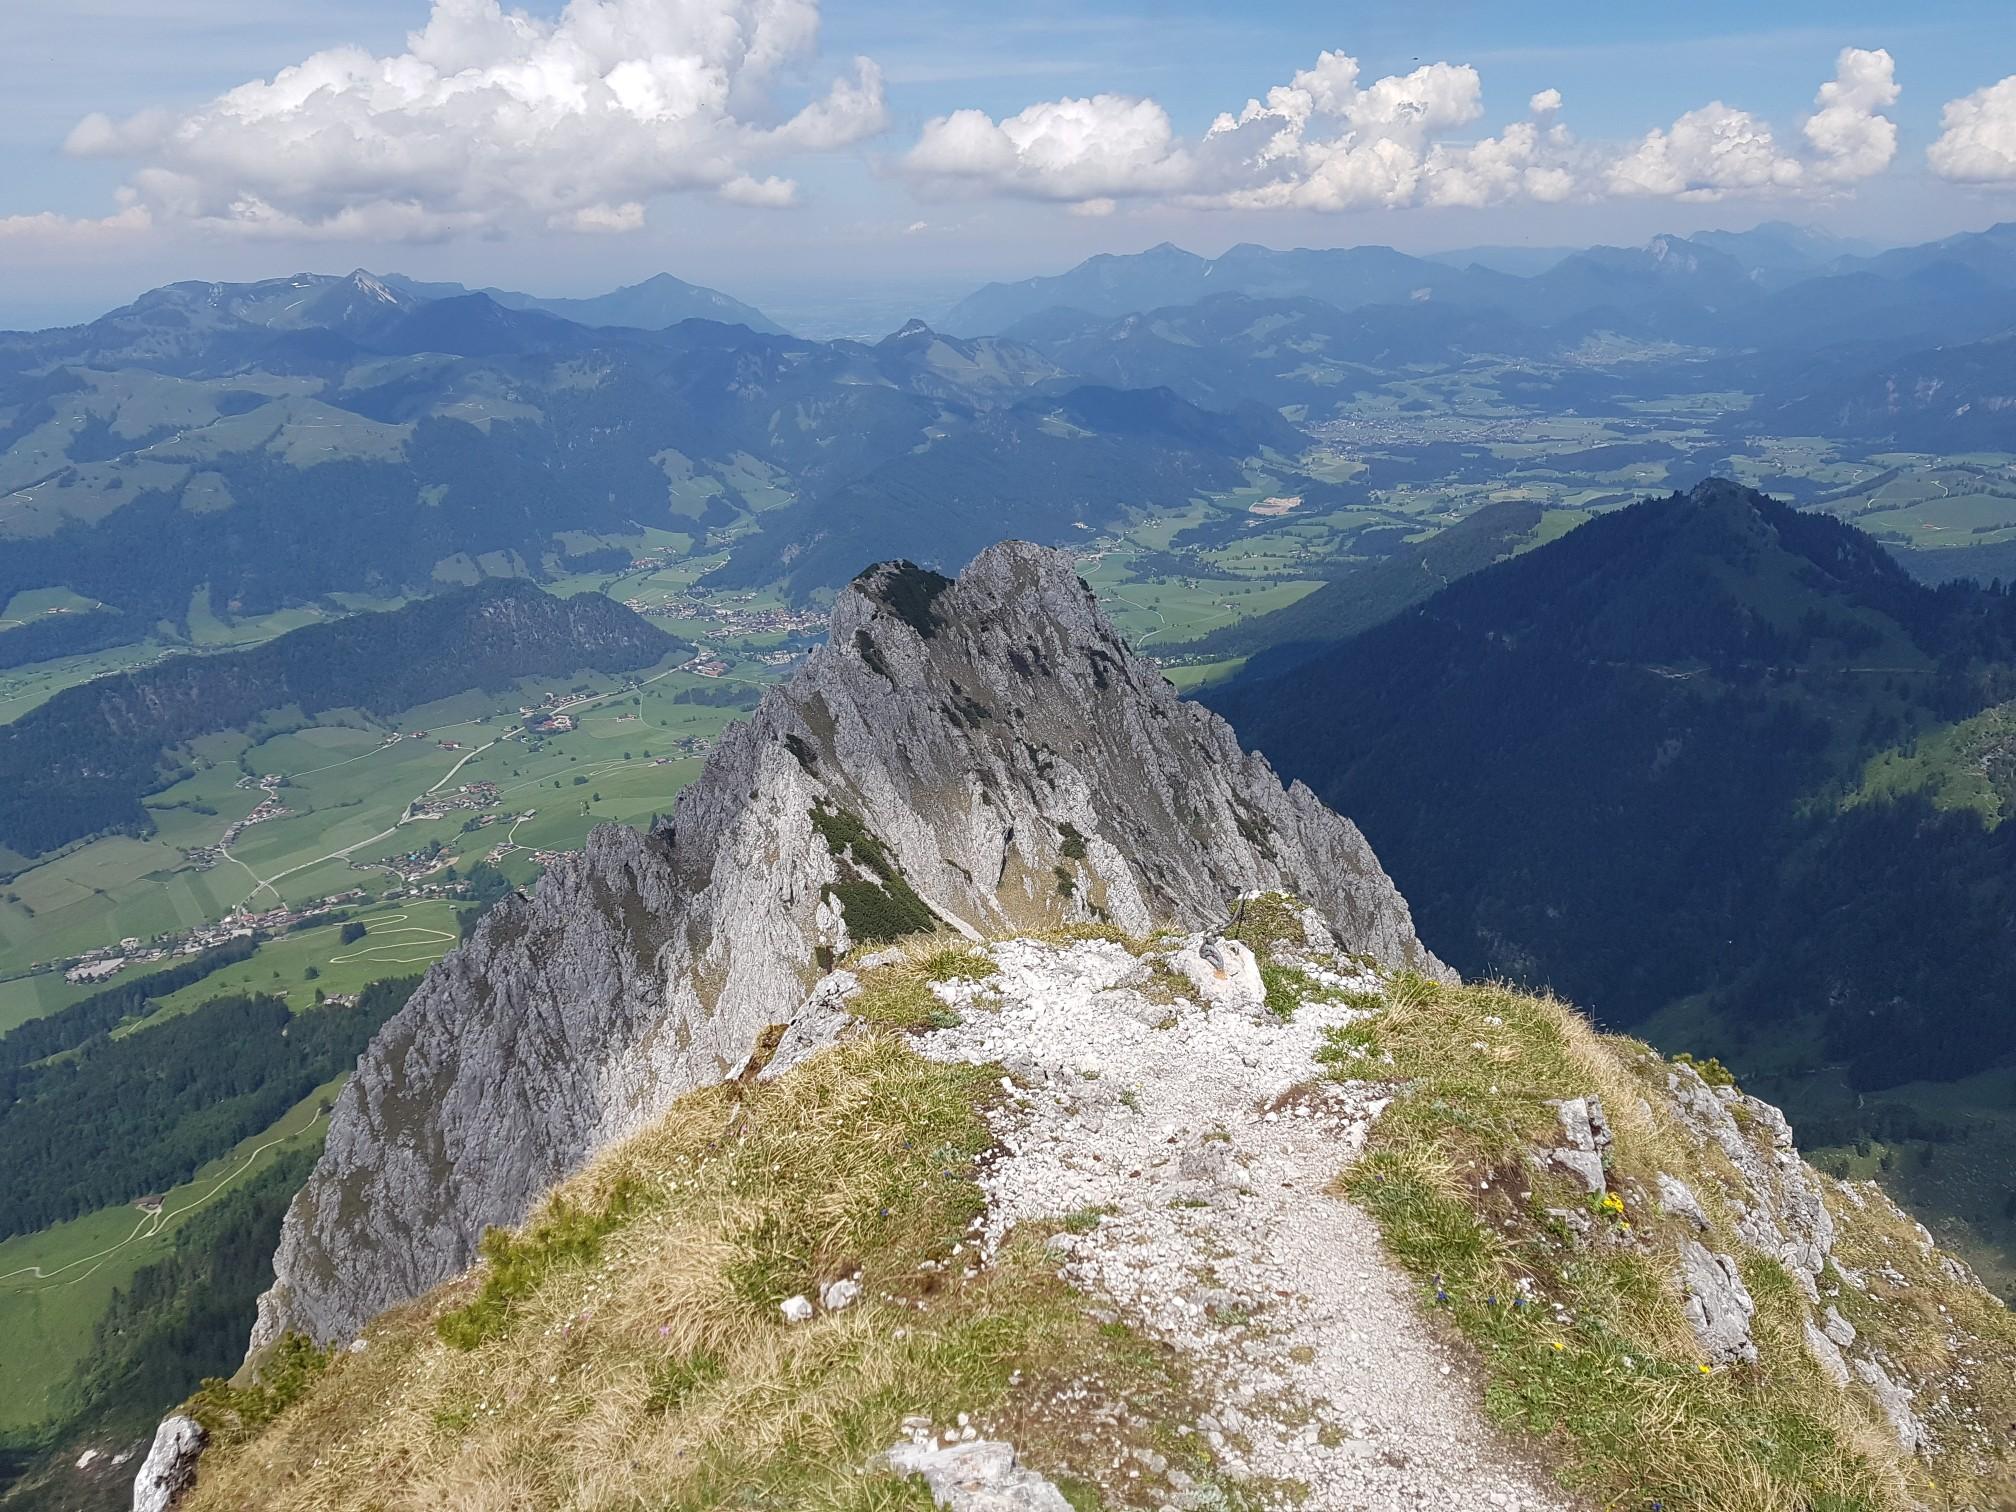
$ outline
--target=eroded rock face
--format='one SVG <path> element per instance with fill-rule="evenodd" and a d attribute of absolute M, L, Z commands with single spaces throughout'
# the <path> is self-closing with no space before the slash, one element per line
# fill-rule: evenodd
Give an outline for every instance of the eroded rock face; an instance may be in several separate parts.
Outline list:
<path fill-rule="evenodd" d="M 1691 1066 L 1680 1064 L 1669 1067 L 1668 1089 L 1675 1107 L 1698 1138 L 1718 1146 L 1740 1177 L 1740 1188 L 1726 1194 L 1736 1215 L 1738 1233 L 1745 1244 L 1783 1263 L 1811 1301 L 1818 1302 L 1817 1280 L 1834 1244 L 1835 1225 L 1821 1194 L 1819 1182 L 1799 1157 L 1789 1125 L 1777 1107 L 1728 1087 L 1711 1088 Z"/>
<path fill-rule="evenodd" d="M 1754 1364 L 1759 1356 L 1750 1328 L 1756 1306 L 1742 1279 L 1736 1263 L 1730 1256 L 1712 1251 L 1692 1239 L 1682 1249 L 1681 1258 L 1686 1317 L 1701 1346 L 1713 1362 L 1721 1365 Z"/>
<path fill-rule="evenodd" d="M 1101 917 L 1134 932 L 1165 922 L 1201 929 L 1221 922 L 1239 893 L 1281 887 L 1309 902 L 1348 950 L 1441 977 L 1448 972 L 1416 939 L 1408 910 L 1355 827 L 1299 784 L 1287 789 L 1217 716 L 1186 702 L 1114 633 L 1064 554 L 1011 542 L 984 552 L 956 582 L 900 563 L 872 569 L 840 596 L 826 647 L 720 740 L 703 774 L 653 834 L 606 826 L 527 897 L 506 899 L 379 1034 L 337 1104 L 323 1158 L 289 1211 L 252 1347 L 295 1329 L 329 1342 L 465 1267 L 485 1226 L 519 1222 L 536 1196 L 600 1147 L 648 1125 L 676 1097 L 738 1068 L 765 1026 L 790 1016 L 835 955 L 893 925 L 931 920 L 970 932 L 1016 931 Z M 819 1036 L 810 1024 L 785 1041 L 796 1054 Z"/>
<path fill-rule="evenodd" d="M 161 1421 L 149 1452 L 133 1485 L 133 1512 L 168 1512 L 194 1483 L 196 1468 L 206 1437 L 204 1429 L 192 1418 L 179 1412 Z"/>

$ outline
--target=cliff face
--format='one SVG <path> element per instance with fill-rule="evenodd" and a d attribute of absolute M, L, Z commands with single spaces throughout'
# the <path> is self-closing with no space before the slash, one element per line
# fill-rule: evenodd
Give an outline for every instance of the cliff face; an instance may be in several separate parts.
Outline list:
<path fill-rule="evenodd" d="M 673 820 L 650 835 L 607 826 L 527 897 L 508 899 L 427 980 L 366 1053 L 339 1101 L 322 1161 L 289 1212 L 252 1348 L 293 1329 L 330 1342 L 464 1268 L 484 1227 L 521 1221 L 534 1199 L 593 1152 L 648 1125 L 680 1094 L 734 1071 L 766 1026 L 787 1018 L 833 958 L 853 944 L 934 926 L 990 935 L 1100 919 L 1137 934 L 1163 922 L 1196 929 L 1222 922 L 1238 893 L 1281 887 L 1309 901 L 1348 951 L 1441 977 L 1448 973 L 1416 938 L 1408 911 L 1356 828 L 1299 785 L 1289 789 L 1211 713 L 1182 702 L 1152 667 L 1126 649 L 1063 554 L 1010 542 L 983 553 L 956 582 L 901 563 L 871 569 L 840 595 L 828 645 L 721 740 L 702 777 L 680 795 Z"/>

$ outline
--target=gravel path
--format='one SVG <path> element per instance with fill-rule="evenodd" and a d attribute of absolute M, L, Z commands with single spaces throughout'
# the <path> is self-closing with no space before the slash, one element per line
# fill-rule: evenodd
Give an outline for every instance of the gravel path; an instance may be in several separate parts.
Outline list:
<path fill-rule="evenodd" d="M 1228 1473 L 1251 1482 L 1267 1503 L 1309 1512 L 1426 1507 L 1565 1509 L 1573 1505 L 1543 1474 L 1525 1465 L 1484 1420 L 1472 1381 L 1418 1313 L 1409 1283 L 1384 1259 L 1372 1220 L 1326 1190 L 1359 1149 L 1384 1102 L 1377 1087 L 1319 1081 L 1315 1059 L 1323 1028 L 1352 1018 L 1341 1005 L 1309 1004 L 1284 1024 L 1230 990 L 1211 1008 L 1156 987 L 1148 963 L 1105 941 L 1053 946 L 1017 941 L 991 948 L 999 976 L 934 988 L 963 1015 L 961 1025 L 922 1037 L 919 1048 L 933 1058 L 1005 1065 L 1014 1094 L 993 1116 L 1005 1153 L 983 1179 L 991 1203 L 984 1234 L 991 1249 L 1017 1221 L 1080 1214 L 1080 1223 L 1050 1241 L 1067 1277 L 1137 1327 L 1188 1355 L 1215 1406 L 1196 1420 Z"/>

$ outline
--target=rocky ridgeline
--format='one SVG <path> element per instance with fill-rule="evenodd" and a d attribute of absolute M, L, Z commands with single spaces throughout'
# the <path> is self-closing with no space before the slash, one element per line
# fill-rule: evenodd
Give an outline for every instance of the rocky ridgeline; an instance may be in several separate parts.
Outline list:
<path fill-rule="evenodd" d="M 683 1165 L 659 1128 L 618 1146 L 554 1199 L 587 1206 L 649 1169 L 677 1200 L 640 1208 L 597 1259 L 557 1273 L 494 1347 L 463 1355 L 435 1327 L 485 1272 L 372 1324 L 260 1441 L 241 1436 L 197 1467 L 204 1429 L 180 1416 L 162 1426 L 135 1505 L 159 1512 L 193 1487 L 194 1508 L 374 1507 L 388 1478 L 519 1505 L 701 1505 L 733 1483 L 761 1501 L 762 1470 L 688 1465 L 689 1430 L 769 1445 L 778 1423 L 818 1420 L 822 1407 L 793 1398 L 797 1373 L 959 1322 L 997 1285 L 1037 1264 L 1086 1324 L 1150 1351 L 1161 1394 L 1115 1383 L 1095 1348 L 1058 1357 L 1028 1337 L 972 1395 L 946 1398 L 907 1376 L 876 1389 L 874 1436 L 818 1435 L 821 1484 L 914 1475 L 949 1512 L 1064 1512 L 1086 1501 L 1175 1512 L 1316 1512 L 1455 1507 L 1554 1512 L 1589 1506 L 1988 1508 L 2007 1479 L 2006 1393 L 2016 1358 L 1999 1305 L 1872 1186 L 1830 1181 L 1803 1164 L 1781 1115 L 1702 1068 L 1594 1034 L 1560 1003 L 1429 979 L 1346 950 L 1321 912 L 1271 893 L 1239 900 L 1229 925 L 1193 932 L 1050 931 L 948 949 L 944 937 L 853 952 L 726 1088 L 673 1109 L 668 1127 L 715 1097 Z M 934 1150 L 927 1175 L 973 1181 L 977 1199 L 923 1259 L 852 1247 L 799 1260 L 782 1290 L 740 1303 L 755 1329 L 745 1352 L 695 1377 L 682 1308 L 711 1306 L 705 1271 L 743 1252 L 690 1226 L 712 1211 L 706 1165 L 833 1066 L 868 1067 L 864 1052 L 959 1068 L 985 1133 L 973 1162 Z M 819 1145 L 897 1143 L 851 1120 L 813 1135 Z M 1407 1225 L 1446 1196 L 1433 1256 Z M 653 1398 L 661 1380 L 686 1381 L 693 1397 Z M 1421 1165 L 1424 1130 L 1454 1137 Z"/>
<path fill-rule="evenodd" d="M 485 1227 L 518 1223 L 538 1196 L 599 1149 L 648 1125 L 679 1095 L 730 1074 L 835 960 L 860 943 L 943 927 L 976 937 L 1097 919 L 1137 933 L 1163 923 L 1194 930 L 1221 921 L 1229 899 L 1247 890 L 1282 887 L 1306 899 L 1349 950 L 1381 964 L 1447 975 L 1415 936 L 1408 910 L 1355 827 L 1240 747 L 1228 725 L 1178 695 L 1121 642 L 1064 554 L 1010 542 L 983 553 L 956 582 L 902 563 L 872 568 L 839 596 L 827 645 L 720 741 L 704 772 L 652 833 L 606 825 L 577 856 L 492 912 L 464 947 L 439 964 L 370 1048 L 338 1101 L 322 1161 L 290 1209 L 252 1343 L 255 1352 L 287 1330 L 332 1342 L 465 1268 Z"/>

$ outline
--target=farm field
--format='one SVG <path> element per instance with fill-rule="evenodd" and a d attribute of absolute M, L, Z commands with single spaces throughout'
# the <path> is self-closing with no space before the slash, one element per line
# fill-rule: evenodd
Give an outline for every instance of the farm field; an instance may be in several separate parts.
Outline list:
<path fill-rule="evenodd" d="M 115 1290 L 127 1284 L 138 1269 L 168 1253 L 179 1224 L 286 1149 L 320 1145 L 328 1122 L 320 1111 L 342 1085 L 339 1077 L 304 1098 L 271 1126 L 204 1167 L 190 1181 L 167 1192 L 158 1218 L 128 1206 L 107 1208 L 44 1230 L 0 1242 L 0 1349 L 0 1434 L 34 1429 L 56 1410 L 76 1364 L 88 1355 L 92 1330 Z"/>
<path fill-rule="evenodd" d="M 500 845 L 514 846 L 504 870 L 521 884 L 537 874 L 531 851 L 576 848 L 596 822 L 648 822 L 697 773 L 705 747 L 782 670 L 721 648 L 732 660 L 721 677 L 701 676 L 670 662 L 642 673 L 633 689 L 598 674 L 524 684 L 501 695 L 469 693 L 380 722 L 337 710 L 307 725 L 204 737 L 190 751 L 192 774 L 147 800 L 158 829 L 150 838 L 107 836 L 17 873 L 0 888 L 0 971 L 9 974 L 127 938 L 149 939 L 224 917 L 242 905 L 258 910 L 361 888 L 374 897 L 404 886 L 390 866 L 437 847 L 436 866 L 471 865 Z M 0 1030 L 75 999 L 58 974 L 0 982 Z M 283 779 L 273 792 L 287 812 L 248 827 L 206 867 L 183 853 L 213 846 L 266 795 L 255 783 L 266 776 Z M 408 817 L 408 804 L 426 794 L 450 798 L 471 783 L 494 783 L 498 801 L 484 809 L 455 808 L 434 817 Z M 529 736 L 517 710 L 567 698 L 572 730 Z"/>
<path fill-rule="evenodd" d="M 453 899 L 402 899 L 349 911 L 346 920 L 293 931 L 266 940 L 248 960 L 225 968 L 189 986 L 155 1000 L 158 1007 L 143 1020 L 113 1034 L 141 1033 L 171 1017 L 219 997 L 240 993 L 262 993 L 282 998 L 297 1012 L 311 1008 L 317 992 L 350 995 L 383 978 L 419 975 L 459 943 L 457 904 Z M 361 939 L 347 943 L 340 938 L 347 923 L 363 925 L 368 933 Z"/>
<path fill-rule="evenodd" d="M 68 983 L 60 972 L 46 971 L 0 981 L 0 1036 L 21 1023 L 57 1010 L 90 994 L 95 989 L 89 985 Z"/>

